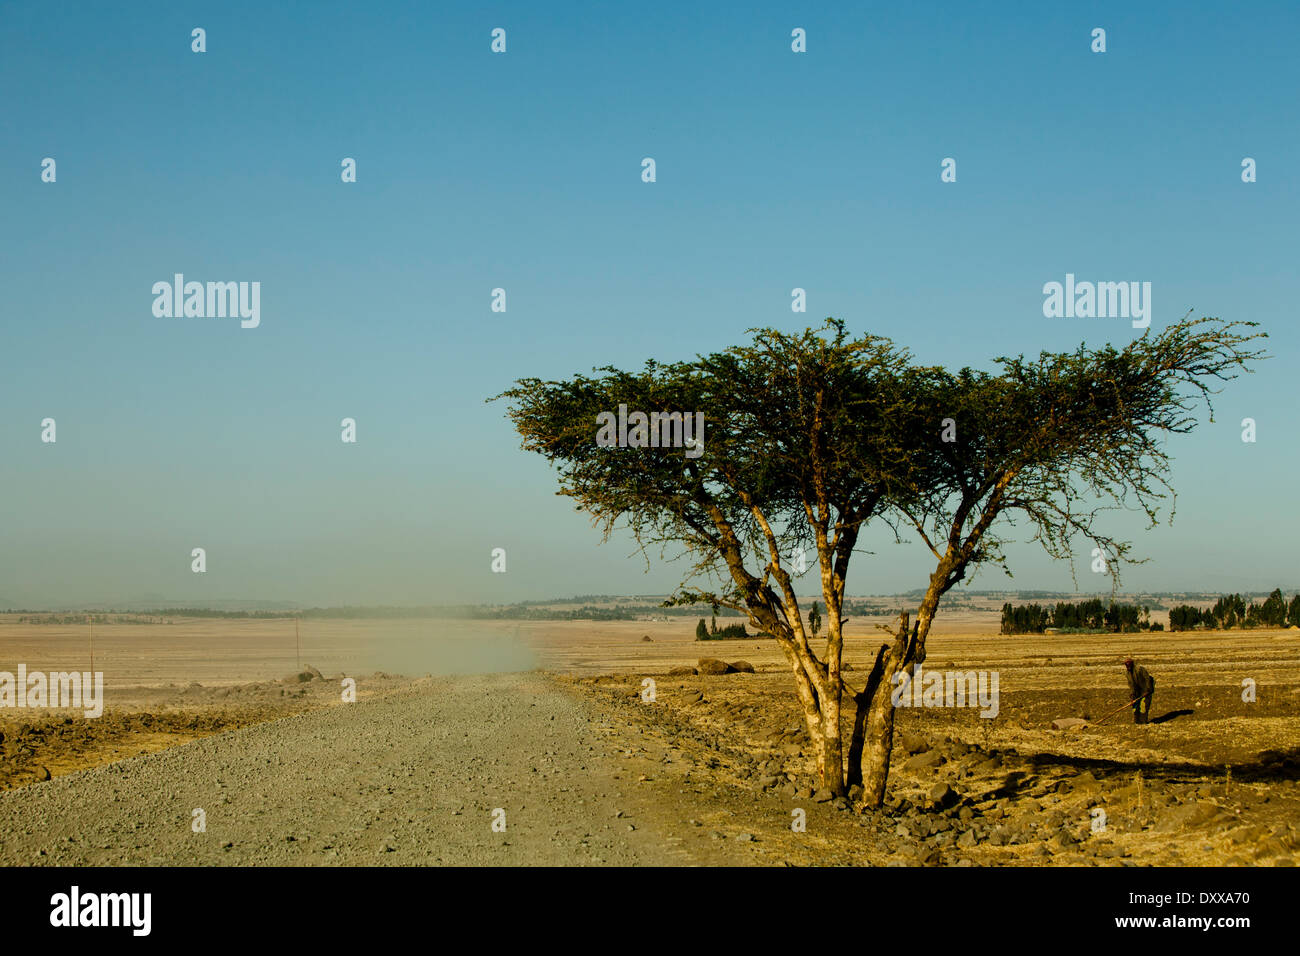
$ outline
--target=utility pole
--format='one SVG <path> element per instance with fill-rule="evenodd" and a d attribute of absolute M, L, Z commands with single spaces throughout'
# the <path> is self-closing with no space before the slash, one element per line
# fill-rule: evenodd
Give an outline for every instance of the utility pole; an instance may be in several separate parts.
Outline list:
<path fill-rule="evenodd" d="M 93 681 L 94 667 L 94 628 L 93 613 L 89 615 L 90 627 L 90 671 L 92 676 L 91 678 Z"/>
<path fill-rule="evenodd" d="M 297 616 L 295 618 L 295 640 L 297 664 L 298 668 L 301 669 L 300 647 L 299 632 L 299 620 Z"/>

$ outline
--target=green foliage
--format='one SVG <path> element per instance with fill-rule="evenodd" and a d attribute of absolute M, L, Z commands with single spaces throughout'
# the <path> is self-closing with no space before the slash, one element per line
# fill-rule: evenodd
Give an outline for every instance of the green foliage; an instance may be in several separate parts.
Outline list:
<path fill-rule="evenodd" d="M 1090 632 L 1128 633 L 1152 629 L 1148 609 L 1134 604 L 1104 603 L 1099 599 L 1089 599 L 1078 602 L 1058 602 L 1053 608 L 1045 608 L 1037 604 L 1014 606 L 1009 603 L 1004 604 L 1002 611 L 1001 634 L 1041 633 L 1049 627 L 1068 633 Z"/>
<path fill-rule="evenodd" d="M 718 628 L 715 617 L 711 629 L 706 626 L 703 618 L 699 621 L 696 631 L 696 640 L 722 640 L 747 639 L 755 636 L 748 633 L 743 622 Z"/>
<path fill-rule="evenodd" d="M 1212 618 L 1208 613 L 1189 605 L 1179 605 L 1170 609 L 1169 614 L 1170 631 L 1181 631 L 1194 629 L 1208 623 L 1212 623 Z"/>
<path fill-rule="evenodd" d="M 1229 629 L 1242 626 L 1245 622 L 1246 612 L 1245 602 L 1239 594 L 1221 596 L 1209 613 L 1214 628 Z"/>
<path fill-rule="evenodd" d="M 1286 626 L 1288 608 L 1280 589 L 1275 589 L 1259 607 L 1256 617 L 1261 626 L 1271 628 L 1280 628 Z"/>
<path fill-rule="evenodd" d="M 1282 628 L 1295 623 L 1300 612 L 1300 594 L 1295 595 L 1288 604 L 1280 589 L 1276 589 L 1261 603 L 1247 602 L 1240 594 L 1222 595 L 1210 609 L 1202 610 L 1185 604 L 1170 610 L 1170 631 L 1194 629 L 1200 627 L 1208 629 L 1230 629 L 1240 627 Z"/>

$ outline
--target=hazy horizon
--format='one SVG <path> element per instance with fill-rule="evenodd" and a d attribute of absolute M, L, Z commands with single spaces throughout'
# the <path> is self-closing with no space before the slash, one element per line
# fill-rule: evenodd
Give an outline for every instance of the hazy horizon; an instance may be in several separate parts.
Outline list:
<path fill-rule="evenodd" d="M 75 613 L 96 612 L 129 614 L 156 611 L 201 610 L 220 613 L 229 612 L 271 613 L 318 610 L 369 609 L 387 611 L 448 610 L 471 608 L 504 608 L 522 606 L 572 605 L 617 602 L 658 602 L 667 594 L 607 594 L 600 595 L 557 596 L 500 603 L 491 602 L 415 604 L 306 605 L 297 602 L 241 599 L 191 603 L 183 599 L 146 598 L 109 602 L 71 602 L 44 606 L 22 606 L 17 602 L 7 602 L 0 595 L 0 613 Z M 987 598 L 993 596 L 1016 595 L 1018 600 L 1058 598 L 1112 597 L 1111 590 L 979 589 L 956 588 L 945 596 L 943 607 L 949 607 L 967 598 Z M 1137 597 L 1214 596 L 1237 593 L 1246 597 L 1266 595 L 1277 588 L 1286 596 L 1300 594 L 1300 586 L 1277 586 L 1234 591 L 1193 589 L 1153 591 L 1122 589 L 1112 593 L 1120 601 Z M 878 600 L 917 597 L 922 591 L 912 590 L 889 593 L 849 593 L 844 596 L 847 601 Z M 822 601 L 820 592 L 797 593 L 800 601 Z M 706 618 L 711 613 L 706 605 L 700 605 L 694 610 Z M 678 616 L 692 616 L 682 611 Z"/>

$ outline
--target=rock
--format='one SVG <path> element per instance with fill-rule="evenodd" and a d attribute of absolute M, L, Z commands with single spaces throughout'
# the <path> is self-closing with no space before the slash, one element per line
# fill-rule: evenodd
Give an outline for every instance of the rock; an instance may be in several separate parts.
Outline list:
<path fill-rule="evenodd" d="M 911 771 L 928 769 L 936 767 L 944 762 L 943 756 L 933 749 L 910 757 L 903 765 L 903 769 Z"/>
<path fill-rule="evenodd" d="M 1172 832 L 1206 824 L 1223 814 L 1222 808 L 1210 801 L 1199 801 L 1178 807 L 1164 814 L 1154 829 L 1158 832 Z"/>
<path fill-rule="evenodd" d="M 861 800 L 865 794 L 864 788 L 860 784 L 855 784 L 848 789 L 848 797 L 850 801 L 856 802 Z"/>
<path fill-rule="evenodd" d="M 1025 773 L 1021 771 L 1012 771 L 1004 776 L 1003 780 L 997 788 L 997 792 L 1003 794 L 1010 794 L 1015 792 L 1022 784 L 1026 784 L 1028 781 Z"/>
<path fill-rule="evenodd" d="M 698 672 L 695 667 L 685 666 L 680 666 L 669 669 L 668 676 L 695 676 Z"/>
<path fill-rule="evenodd" d="M 823 803 L 830 802 L 833 798 L 833 794 L 827 788 L 819 788 L 813 793 L 812 798 L 815 803 Z"/>
<path fill-rule="evenodd" d="M 1269 832 L 1263 827 L 1258 825 L 1241 827 L 1233 831 L 1228 835 L 1227 839 L 1230 844 L 1237 845 L 1245 843 L 1255 843 L 1268 836 Z"/>
<path fill-rule="evenodd" d="M 767 775 L 759 778 L 757 782 L 759 789 L 765 790 L 775 786 L 778 782 L 779 778 L 774 775 Z"/>
<path fill-rule="evenodd" d="M 930 790 L 928 795 L 931 806 L 938 809 L 943 809 L 951 806 L 959 801 L 960 797 L 947 783 L 936 783 Z"/>
<path fill-rule="evenodd" d="M 1275 838 L 1268 838 L 1260 843 L 1254 852 L 1255 859 L 1258 860 L 1266 858 L 1270 856 L 1284 856 L 1287 852 L 1287 848 L 1283 845 L 1281 841 Z"/>
<path fill-rule="evenodd" d="M 849 808 L 849 803 L 844 797 L 838 797 L 831 802 L 831 806 L 838 810 L 844 811 Z"/>
<path fill-rule="evenodd" d="M 652 639 L 648 634 L 643 636 L 641 639 L 642 642 L 652 642 Z"/>
<path fill-rule="evenodd" d="M 976 833 L 972 830 L 965 830 L 958 838 L 956 842 L 958 846 L 967 847 L 974 847 L 977 843 Z"/>
<path fill-rule="evenodd" d="M 754 665 L 746 661 L 741 660 L 732 662 L 728 666 L 732 672 L 749 673 L 755 673 Z"/>
<path fill-rule="evenodd" d="M 1078 718 L 1069 717 L 1065 718 L 1059 718 L 1052 721 L 1051 728 L 1055 730 L 1068 730 L 1077 729 L 1088 725 L 1088 721 Z"/>
<path fill-rule="evenodd" d="M 38 764 L 34 769 L 39 781 L 47 781 L 51 779 L 51 774 L 47 767 Z"/>
<path fill-rule="evenodd" d="M 740 834 L 735 838 L 739 842 L 757 842 L 757 841 L 754 835 L 746 832 Z"/>
<path fill-rule="evenodd" d="M 908 733 L 904 731 L 899 736 L 899 743 L 903 750 L 910 755 L 920 753 L 930 749 L 930 744 L 925 738 L 917 734 Z"/>
<path fill-rule="evenodd" d="M 698 670 L 701 675 L 721 675 L 731 672 L 731 666 L 725 662 L 714 658 L 704 658 L 697 661 Z"/>
<path fill-rule="evenodd" d="M 1101 785 L 1100 782 L 1091 771 L 1086 771 L 1070 779 L 1072 789 L 1076 791 L 1089 792 L 1099 789 Z"/>

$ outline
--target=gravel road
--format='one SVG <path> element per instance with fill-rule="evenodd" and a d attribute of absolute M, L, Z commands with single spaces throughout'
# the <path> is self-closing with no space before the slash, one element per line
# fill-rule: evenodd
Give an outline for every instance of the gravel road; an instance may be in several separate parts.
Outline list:
<path fill-rule="evenodd" d="M 612 731 L 593 707 L 539 673 L 429 678 L 383 696 L 263 723 L 0 794 L 0 865 L 677 865 L 704 862 L 704 850 L 673 834 L 689 826 L 673 809 L 659 806 L 615 758 Z M 725 863 L 732 850 L 710 845 L 706 862 Z M 493 832 L 493 810 L 504 810 L 505 832 Z M 197 809 L 204 811 L 206 831 L 194 832 Z"/>

